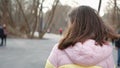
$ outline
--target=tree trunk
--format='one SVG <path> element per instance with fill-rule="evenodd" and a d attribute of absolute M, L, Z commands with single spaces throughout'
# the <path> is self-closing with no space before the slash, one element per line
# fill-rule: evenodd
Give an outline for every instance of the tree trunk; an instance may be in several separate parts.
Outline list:
<path fill-rule="evenodd" d="M 45 24 L 43 32 L 39 35 L 39 38 L 42 38 L 47 31 L 47 29 L 51 27 L 53 23 L 52 22 L 55 12 L 57 6 L 59 2 L 59 0 L 54 0 L 53 6 L 52 7 L 52 11 L 51 11 L 48 19 L 46 24 Z"/>
<path fill-rule="evenodd" d="M 27 19 L 23 10 L 20 2 L 18 1 L 20 0 L 16 0 L 19 6 L 22 13 L 25 20 L 25 25 L 26 23 L 25 27 L 26 25 L 26 34 L 29 38 L 30 36 L 30 27 Z"/>
<path fill-rule="evenodd" d="M 100 11 L 102 0 L 99 0 L 98 12 L 99 15 Z"/>
<path fill-rule="evenodd" d="M 35 8 L 35 21 L 33 25 L 33 30 L 31 36 L 31 38 L 34 38 L 34 34 L 36 30 L 38 19 L 38 14 L 37 16 L 38 12 L 39 2 L 39 0 L 36 0 L 35 4 L 36 2 L 37 4 Z"/>

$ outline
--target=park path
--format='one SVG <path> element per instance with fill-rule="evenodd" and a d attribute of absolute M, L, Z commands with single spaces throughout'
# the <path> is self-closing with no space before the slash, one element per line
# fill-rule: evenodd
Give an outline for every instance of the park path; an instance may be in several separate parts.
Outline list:
<path fill-rule="evenodd" d="M 44 38 L 39 40 L 40 39 L 7 39 L 7 46 L 5 47 L 0 47 L 0 68 L 44 68 L 46 60 L 49 55 L 52 48 L 59 40 L 62 37 L 59 35 L 49 34 L 45 34 Z M 116 56 L 117 58 L 116 51 L 117 50 L 114 50 L 113 53 L 115 61 L 116 63 Z"/>
<path fill-rule="evenodd" d="M 5 47 L 0 47 L 0 68 L 44 68 L 45 63 L 47 58 L 48 57 L 51 50 L 54 45 L 55 44 L 56 44 L 60 37 L 59 35 L 50 34 L 46 34 L 43 39 L 39 40 L 40 39 L 7 39 L 7 46 Z"/>

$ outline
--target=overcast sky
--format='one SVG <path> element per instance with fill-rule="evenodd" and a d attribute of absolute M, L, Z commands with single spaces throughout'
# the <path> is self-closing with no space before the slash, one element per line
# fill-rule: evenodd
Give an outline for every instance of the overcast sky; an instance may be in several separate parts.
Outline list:
<path fill-rule="evenodd" d="M 82 5 L 86 5 L 90 6 L 95 9 L 97 10 L 98 8 L 99 0 L 60 0 L 61 4 L 66 5 L 68 5 L 74 8 L 75 7 Z M 110 0 L 102 0 L 101 8 L 100 15 L 102 16 L 104 14 L 104 10 L 107 4 L 107 2 Z M 45 6 L 51 8 L 51 6 L 54 0 L 45 0 L 44 5 Z M 45 11 L 43 12 L 45 12 L 49 9 L 47 8 L 43 10 Z"/>

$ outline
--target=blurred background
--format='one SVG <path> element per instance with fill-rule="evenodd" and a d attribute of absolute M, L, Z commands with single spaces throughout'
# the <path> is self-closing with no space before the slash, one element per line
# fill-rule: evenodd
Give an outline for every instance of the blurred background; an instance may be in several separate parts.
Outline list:
<path fill-rule="evenodd" d="M 67 13 L 73 8 L 82 5 L 86 5 L 90 6 L 98 11 L 100 15 L 106 23 L 112 25 L 116 30 L 119 29 L 120 23 L 119 24 L 120 10 L 120 0 L 0 0 L 0 24 L 4 25 L 6 26 L 7 34 L 8 32 L 8 37 L 12 37 L 17 38 L 15 37 L 24 38 L 43 38 L 44 34 L 47 32 L 58 34 L 60 33 L 60 30 L 63 31 L 65 30 L 67 23 Z"/>
<path fill-rule="evenodd" d="M 46 61 L 51 51 L 53 46 L 60 40 L 62 35 L 61 35 L 65 30 L 68 23 L 67 13 L 71 11 L 70 10 L 78 6 L 83 5 L 87 5 L 93 8 L 97 11 L 104 21 L 106 25 L 109 25 L 116 30 L 116 31 L 120 29 L 120 0 L 0 0 L 0 29 L 2 26 L 5 30 L 5 33 L 7 37 L 7 41 L 6 46 L 0 46 L 0 68 L 44 68 Z M 113 55 L 115 60 L 115 64 L 117 61 L 117 50 L 114 49 L 113 51 Z M 1 39 L 0 41 L 1 43 Z"/>

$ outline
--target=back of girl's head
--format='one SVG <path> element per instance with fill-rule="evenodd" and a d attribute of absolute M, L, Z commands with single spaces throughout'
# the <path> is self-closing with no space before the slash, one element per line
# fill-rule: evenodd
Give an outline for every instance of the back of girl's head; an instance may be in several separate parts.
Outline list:
<path fill-rule="evenodd" d="M 98 44 L 102 46 L 102 44 L 106 41 L 108 40 L 106 39 L 113 39 L 118 38 L 117 34 L 111 29 L 104 24 L 104 23 L 97 13 L 97 11 L 96 11 L 92 8 L 88 6 L 82 6 L 78 7 L 71 11 L 68 16 L 69 16 L 70 22 L 69 24 L 71 25 L 68 27 L 68 30 L 65 35 L 63 39 L 60 41 L 59 46 L 58 48 L 61 49 L 61 50 L 66 48 L 70 46 L 70 45 L 74 46 L 75 43 L 78 42 L 84 43 L 87 39 L 94 39 Z"/>

